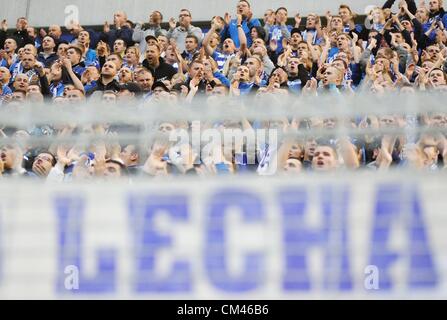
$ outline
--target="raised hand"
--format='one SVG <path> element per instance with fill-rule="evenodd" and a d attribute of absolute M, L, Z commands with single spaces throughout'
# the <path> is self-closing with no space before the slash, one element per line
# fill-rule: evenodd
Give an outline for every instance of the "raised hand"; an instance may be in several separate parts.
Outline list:
<path fill-rule="evenodd" d="M 231 21 L 231 17 L 229 13 L 227 11 L 224 16 L 224 20 L 226 25 L 229 25 Z"/>
<path fill-rule="evenodd" d="M 3 21 L 2 19 L 0 26 L 1 30 L 5 31 L 6 32 L 8 28 L 7 20 L 5 18 Z"/>
<path fill-rule="evenodd" d="M 276 51 L 278 47 L 278 45 L 277 40 L 272 38 L 270 41 L 269 46 L 271 51 Z"/>
<path fill-rule="evenodd" d="M 103 27 L 104 34 L 105 33 L 111 32 L 110 31 L 110 26 L 108 22 L 106 20 Z"/>
<path fill-rule="evenodd" d="M 237 24 L 240 25 L 242 24 L 242 19 L 243 21 L 242 15 L 238 14 L 237 15 Z"/>
<path fill-rule="evenodd" d="M 176 25 L 177 24 L 175 19 L 172 17 L 169 19 L 169 26 L 170 30 L 171 30 L 175 29 Z"/>
<path fill-rule="evenodd" d="M 299 13 L 297 13 L 294 18 L 295 20 L 295 27 L 299 27 L 301 23 L 301 19 L 302 20 Z"/>

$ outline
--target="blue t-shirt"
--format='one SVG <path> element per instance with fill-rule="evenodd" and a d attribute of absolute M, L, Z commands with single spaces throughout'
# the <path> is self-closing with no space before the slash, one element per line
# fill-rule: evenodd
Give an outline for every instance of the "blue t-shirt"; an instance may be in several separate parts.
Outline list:
<path fill-rule="evenodd" d="M 223 40 L 229 38 L 231 38 L 235 44 L 235 45 L 238 49 L 240 46 L 239 38 L 238 34 L 237 19 L 233 19 L 229 24 L 229 25 L 224 28 L 221 33 L 221 37 Z M 250 31 L 252 27 L 257 26 L 261 26 L 260 20 L 256 19 L 252 19 L 248 24 L 246 20 L 243 20 L 241 24 L 247 39 L 247 45 L 249 48 L 252 44 L 252 40 Z"/>
<path fill-rule="evenodd" d="M 284 38 L 281 28 L 281 26 L 277 25 L 270 27 L 269 32 L 269 41 L 273 39 L 276 40 L 277 44 L 277 48 L 276 52 L 279 54 L 283 49 L 282 41 Z M 286 26 L 286 27 L 290 34 L 292 27 L 290 26 Z"/>

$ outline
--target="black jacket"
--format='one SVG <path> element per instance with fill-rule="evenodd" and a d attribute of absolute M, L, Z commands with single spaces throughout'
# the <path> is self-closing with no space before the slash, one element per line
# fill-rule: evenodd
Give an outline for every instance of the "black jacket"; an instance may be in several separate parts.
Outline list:
<path fill-rule="evenodd" d="M 96 83 L 96 86 L 89 90 L 86 94 L 88 96 L 92 94 L 96 91 L 106 91 L 111 90 L 117 92 L 120 90 L 120 85 L 118 81 L 114 79 L 114 80 L 106 85 L 103 84 L 102 79 L 101 77 Z"/>
<path fill-rule="evenodd" d="M 143 66 L 151 71 L 155 78 L 155 81 L 171 80 L 171 79 L 177 72 L 174 67 L 173 67 L 165 62 L 161 57 L 159 66 L 155 69 L 149 66 L 149 62 L 145 59 L 142 64 Z"/>

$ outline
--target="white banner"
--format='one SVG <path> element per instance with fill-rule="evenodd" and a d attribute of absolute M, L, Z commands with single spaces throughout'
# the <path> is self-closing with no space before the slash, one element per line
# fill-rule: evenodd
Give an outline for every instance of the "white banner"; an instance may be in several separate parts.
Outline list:
<path fill-rule="evenodd" d="M 124 10 L 127 14 L 129 19 L 135 22 L 148 22 L 150 13 L 155 10 L 159 10 L 164 16 L 163 22 L 168 22 L 169 18 L 173 17 L 177 19 L 181 9 L 185 8 L 191 10 L 193 21 L 210 21 L 213 16 L 217 15 L 224 16 L 226 11 L 235 16 L 237 1 L 225 1 L 211 0 L 206 2 L 206 11 L 201 0 L 174 1 L 154 0 L 150 1 L 142 0 L 131 0 L 120 1 L 98 0 L 93 1 L 87 0 L 0 0 L 0 6 L 3 10 L 0 14 L 1 19 L 7 19 L 10 27 L 14 26 L 17 18 L 27 16 L 31 26 L 48 26 L 52 24 L 64 25 L 66 18 L 72 15 L 74 9 L 79 15 L 79 21 L 81 25 L 103 25 L 106 20 L 113 25 L 113 14 L 119 10 Z M 303 17 L 309 13 L 316 13 L 322 16 L 329 10 L 334 14 L 338 13 L 339 4 L 348 4 L 354 12 L 361 15 L 366 13 L 371 6 L 382 6 L 386 0 L 346 0 L 342 1 L 326 0 L 315 1 L 275 0 L 252 0 L 250 2 L 255 18 L 263 18 L 264 12 L 268 9 L 276 9 L 284 5 L 289 11 L 289 17 L 294 17 L 296 13 L 300 13 Z"/>
<path fill-rule="evenodd" d="M 222 178 L 211 180 L 155 180 L 134 184 L 106 183 L 45 185 L 32 182 L 0 180 L 0 298 L 49 299 L 89 298 L 138 299 L 269 299 L 334 298 L 338 299 L 429 298 L 447 298 L 447 185 L 443 174 L 422 176 L 366 174 L 346 174 L 334 176 L 310 175 L 284 178 L 272 177 Z"/>

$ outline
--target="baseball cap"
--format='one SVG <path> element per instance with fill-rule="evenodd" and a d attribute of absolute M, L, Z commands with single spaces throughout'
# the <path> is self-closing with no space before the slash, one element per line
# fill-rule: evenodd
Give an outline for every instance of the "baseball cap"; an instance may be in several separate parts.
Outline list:
<path fill-rule="evenodd" d="M 145 37 L 145 39 L 146 43 L 149 39 L 152 39 L 158 42 L 158 40 L 155 36 L 151 35 L 149 35 Z"/>
<path fill-rule="evenodd" d="M 153 90 L 155 90 L 155 88 L 159 87 L 163 88 L 164 91 L 169 92 L 170 92 L 169 88 L 162 82 L 161 81 L 157 81 L 153 84 L 152 89 Z"/>

